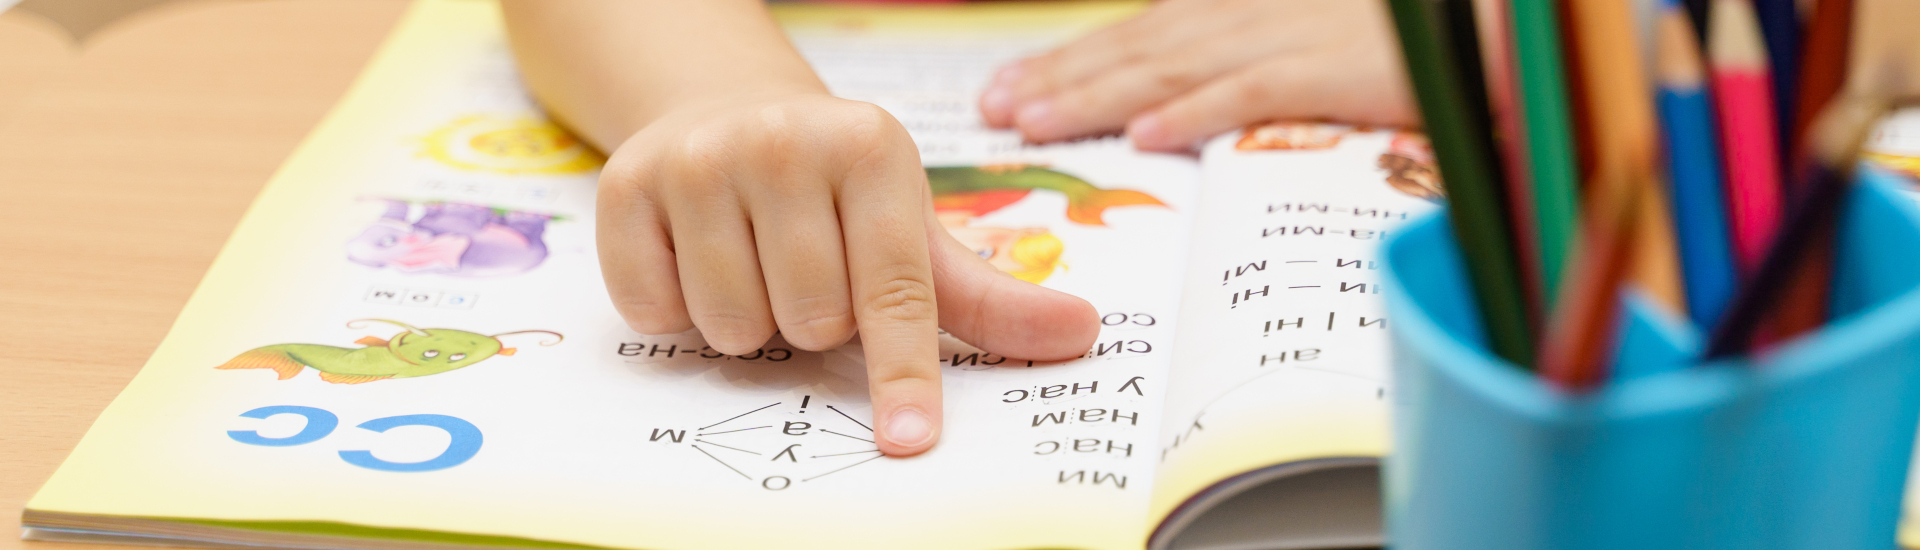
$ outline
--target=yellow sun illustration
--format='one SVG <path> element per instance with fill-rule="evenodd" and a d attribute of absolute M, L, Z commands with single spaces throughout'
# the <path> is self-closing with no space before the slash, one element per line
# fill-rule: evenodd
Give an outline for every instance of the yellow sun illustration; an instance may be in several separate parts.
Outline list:
<path fill-rule="evenodd" d="M 604 158 L 562 128 L 545 119 L 529 116 L 506 116 L 478 114 L 457 118 L 422 137 L 420 155 L 457 169 L 508 174 L 573 174 L 591 171 L 604 163 Z"/>

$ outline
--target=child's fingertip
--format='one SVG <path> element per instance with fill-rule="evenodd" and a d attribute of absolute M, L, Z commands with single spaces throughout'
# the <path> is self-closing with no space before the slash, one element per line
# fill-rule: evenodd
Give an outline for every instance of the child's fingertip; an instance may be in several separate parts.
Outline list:
<path fill-rule="evenodd" d="M 924 412 L 913 406 L 904 406 L 897 409 L 888 416 L 886 422 L 881 426 L 887 454 L 894 456 L 908 456 L 921 453 L 932 446 L 937 430 L 932 418 Z"/>
<path fill-rule="evenodd" d="M 1059 132 L 1056 127 L 1058 123 L 1052 99 L 1043 99 L 1026 104 L 1020 107 L 1014 119 L 1015 126 L 1030 139 L 1037 141 L 1056 139 Z"/>
<path fill-rule="evenodd" d="M 1126 125 L 1125 132 L 1136 148 L 1145 151 L 1183 151 L 1194 145 L 1180 142 L 1166 123 L 1164 117 L 1158 113 L 1147 113 L 1134 118 Z"/>
<path fill-rule="evenodd" d="M 1125 128 L 1126 134 L 1137 141 L 1143 138 L 1156 138 L 1165 131 L 1163 121 L 1158 113 L 1150 112 L 1136 116 L 1129 121 Z"/>
<path fill-rule="evenodd" d="M 1013 124 L 1014 114 L 1016 107 L 1013 91 L 1010 85 L 1003 84 L 996 82 L 981 95 L 980 106 L 983 118 L 990 127 L 1005 128 Z"/>

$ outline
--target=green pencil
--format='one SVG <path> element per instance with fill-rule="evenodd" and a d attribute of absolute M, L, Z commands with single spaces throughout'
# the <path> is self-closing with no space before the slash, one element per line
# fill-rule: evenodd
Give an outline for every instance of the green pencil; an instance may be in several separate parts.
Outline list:
<path fill-rule="evenodd" d="M 1560 45 L 1559 20 L 1555 0 L 1512 0 L 1513 43 L 1521 108 L 1525 121 L 1539 245 L 1544 306 L 1551 312 L 1564 271 L 1578 239 L 1578 218 L 1579 206 L 1577 168 L 1562 61 L 1563 53 Z"/>
<path fill-rule="evenodd" d="M 1451 225 L 1464 257 L 1493 353 L 1513 363 L 1530 369 L 1533 362 L 1533 339 L 1497 175 L 1492 138 L 1485 118 L 1473 116 L 1486 110 L 1471 104 L 1448 34 L 1450 27 L 1438 19 L 1446 11 L 1434 0 L 1389 0 L 1408 70 L 1447 192 Z"/>

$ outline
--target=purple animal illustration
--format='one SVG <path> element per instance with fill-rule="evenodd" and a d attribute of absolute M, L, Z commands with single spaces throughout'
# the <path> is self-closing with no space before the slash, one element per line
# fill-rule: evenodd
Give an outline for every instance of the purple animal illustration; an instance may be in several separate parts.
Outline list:
<path fill-rule="evenodd" d="M 524 273 L 541 264 L 547 258 L 548 250 L 542 239 L 546 225 L 553 217 L 549 215 L 506 210 L 471 204 L 438 202 L 425 203 L 418 218 L 409 223 L 409 203 L 397 200 L 385 200 L 386 209 L 381 218 L 347 244 L 348 258 L 357 263 L 378 268 L 391 268 L 404 273 L 432 273 L 460 277 L 489 277 Z"/>

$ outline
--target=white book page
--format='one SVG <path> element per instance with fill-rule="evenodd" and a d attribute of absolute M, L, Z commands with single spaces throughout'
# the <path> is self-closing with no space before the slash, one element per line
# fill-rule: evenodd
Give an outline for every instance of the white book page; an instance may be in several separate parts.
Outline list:
<path fill-rule="evenodd" d="M 1431 157 L 1417 135 L 1316 124 L 1274 124 L 1212 140 L 1203 151 L 1203 190 L 1192 241 L 1165 420 L 1160 438 L 1162 466 L 1152 517 L 1161 518 L 1192 494 L 1233 475 L 1269 465 L 1316 458 L 1381 456 L 1385 450 L 1388 341 L 1377 249 L 1404 221 L 1435 210 Z"/>
<path fill-rule="evenodd" d="M 891 32 L 851 14 L 826 27 L 794 29 L 795 41 L 839 95 L 876 102 L 910 127 L 929 165 L 1007 175 L 1015 162 L 1052 174 L 1046 186 L 1000 185 L 987 198 L 954 196 L 942 220 L 998 265 L 1095 303 L 1106 327 L 1084 359 L 1039 365 L 986 354 L 949 339 L 942 346 L 946 426 L 939 446 L 913 459 L 881 458 L 873 445 L 865 373 L 858 344 L 823 353 L 801 352 L 777 339 L 756 352 L 730 358 L 709 350 L 696 333 L 650 337 L 629 331 L 608 302 L 595 253 L 594 193 L 598 158 L 546 121 L 520 83 L 492 7 L 484 3 L 423 0 L 360 84 L 261 197 L 158 352 L 30 507 L 45 513 L 254 521 L 312 521 L 533 539 L 622 548 L 1139 548 L 1144 540 L 1160 422 L 1200 166 L 1189 157 L 1139 154 L 1116 138 L 1027 149 L 1012 134 L 981 130 L 972 102 L 996 65 L 1063 41 L 1088 25 L 1023 24 L 1001 34 L 934 29 Z M 343 378 L 309 365 L 278 372 L 252 352 L 296 344 L 346 353 L 451 330 L 496 337 L 508 350 L 449 348 L 425 359 L 480 358 L 469 366 L 407 378 Z M 1073 195 L 1112 197 L 1133 197 L 1075 221 Z"/>
<path fill-rule="evenodd" d="M 1876 130 L 1865 145 L 1864 155 L 1866 159 L 1884 169 L 1913 180 L 1920 180 L 1920 107 L 1908 107 L 1894 111 Z M 1910 188 L 1916 200 L 1920 200 L 1920 188 Z"/>

